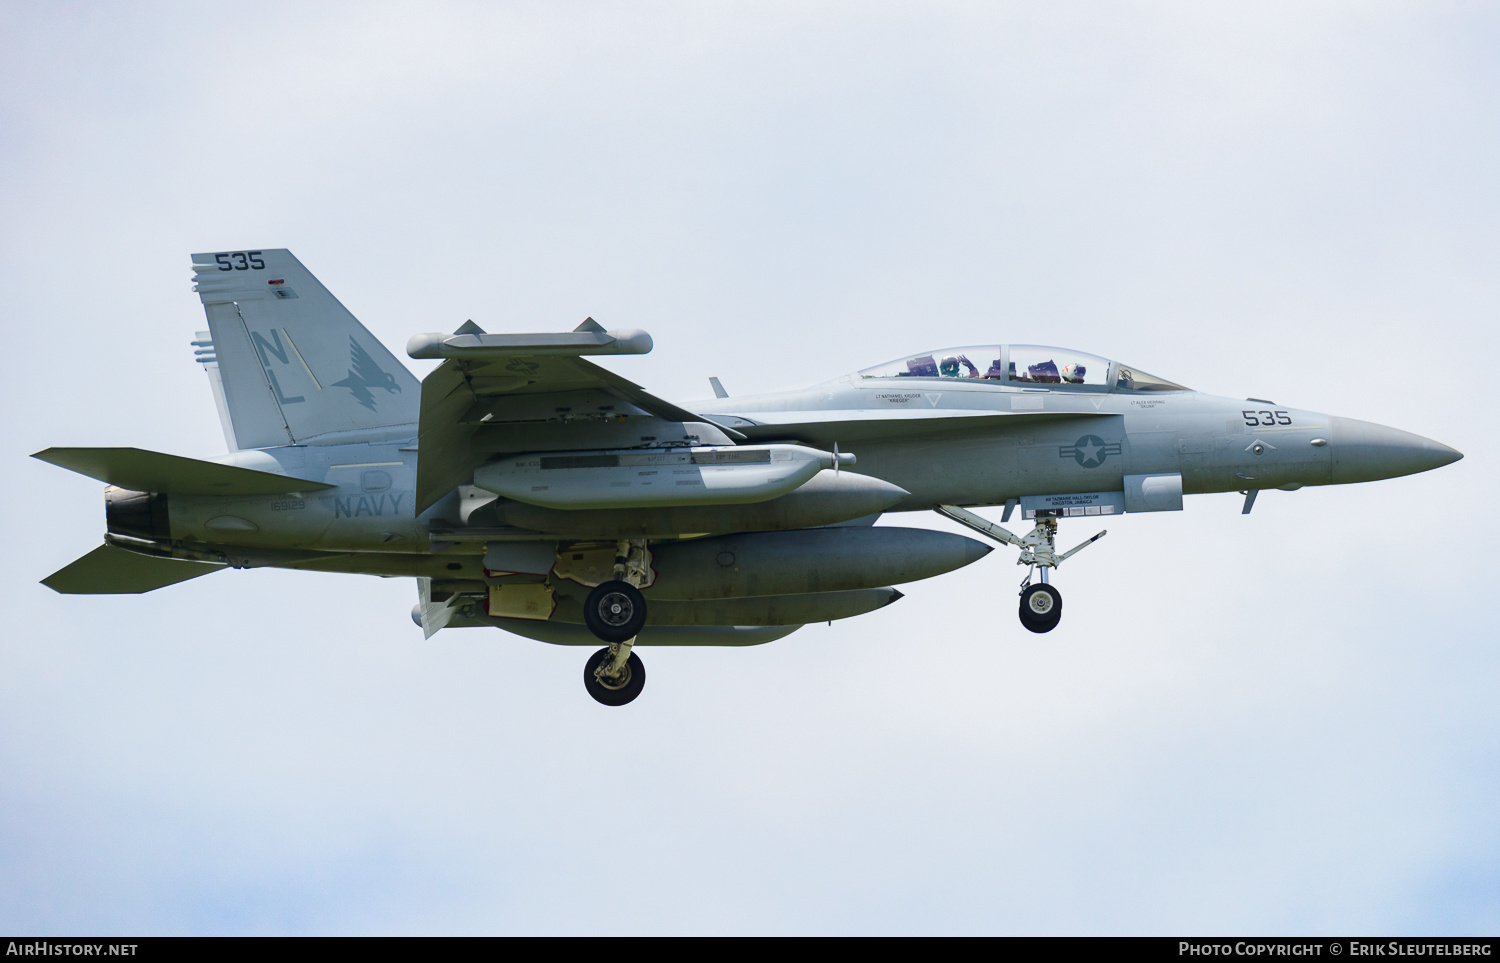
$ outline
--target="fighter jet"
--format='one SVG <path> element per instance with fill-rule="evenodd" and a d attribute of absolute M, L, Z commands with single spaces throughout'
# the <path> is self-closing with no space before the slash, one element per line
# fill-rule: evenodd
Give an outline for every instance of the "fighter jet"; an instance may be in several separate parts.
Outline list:
<path fill-rule="evenodd" d="M 209 327 L 193 343 L 213 389 L 230 453 L 202 460 L 132 448 L 48 448 L 34 457 L 106 482 L 104 544 L 42 581 L 61 593 L 142 593 L 228 568 L 271 567 L 416 579 L 418 601 L 411 615 L 426 637 L 444 629 L 492 627 L 551 644 L 598 646 L 583 671 L 587 692 L 606 706 L 630 703 L 646 683 L 640 645 L 755 645 L 785 637 L 806 624 L 860 616 L 902 598 L 895 586 L 978 562 L 996 543 L 1020 549 L 1019 621 L 1030 632 L 1046 633 L 1060 623 L 1063 602 L 1053 571 L 1106 532 L 1059 552 L 1058 527 L 1127 513 L 1181 511 L 1185 494 L 1241 492 L 1247 514 L 1262 490 L 1365 482 L 1434 469 L 1463 457 L 1457 450 L 1405 431 L 1254 399 L 1219 398 L 1091 353 L 1030 344 L 978 345 L 918 353 L 794 392 L 730 398 L 713 378 L 714 398 L 678 406 L 584 358 L 647 353 L 654 345 L 644 330 L 607 330 L 589 318 L 570 333 L 490 334 L 474 324 L 410 338 L 408 355 L 442 362 L 420 382 L 285 249 L 193 254 L 191 267 Z M 921 528 L 873 524 L 884 513 L 942 513 L 988 541 Z M 1018 510 L 1031 531 L 1019 536 L 971 509 L 1003 506 L 1002 524 Z"/>

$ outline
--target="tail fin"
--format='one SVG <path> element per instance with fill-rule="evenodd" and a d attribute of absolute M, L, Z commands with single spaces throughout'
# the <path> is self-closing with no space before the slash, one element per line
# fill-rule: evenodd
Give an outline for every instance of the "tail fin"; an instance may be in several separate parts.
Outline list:
<path fill-rule="evenodd" d="M 197 291 L 205 307 L 235 448 L 256 448 L 295 444 L 325 433 L 408 424 L 418 421 L 419 383 L 413 375 L 345 309 L 289 251 L 284 249 L 192 254 Z"/>
<path fill-rule="evenodd" d="M 195 360 L 201 364 L 208 376 L 228 451 L 232 452 L 242 450 L 235 436 L 226 401 L 222 378 L 213 346 L 211 331 L 200 331 L 195 333 L 195 340 L 191 342 L 195 350 Z"/>

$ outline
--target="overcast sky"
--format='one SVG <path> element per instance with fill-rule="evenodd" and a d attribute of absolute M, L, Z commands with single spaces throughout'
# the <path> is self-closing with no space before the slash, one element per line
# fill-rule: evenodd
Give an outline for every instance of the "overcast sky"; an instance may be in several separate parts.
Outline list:
<path fill-rule="evenodd" d="M 1500 8 L 1481 4 L 93 4 L 0 2 L 0 223 L 3 589 L 11 619 L 0 640 L 0 930 L 17 933 L 1494 933 L 1500 926 L 1500 632 L 1496 632 L 1494 398 L 1500 311 Z M 653 333 L 656 351 L 607 366 L 673 400 L 705 397 L 713 374 L 734 394 L 798 387 L 924 349 L 987 342 L 1055 343 L 1115 358 L 1210 393 L 1263 398 L 1415 430 L 1466 452 L 1442 471 L 1374 484 L 1265 494 L 1246 518 L 1235 495 L 1192 496 L 1181 514 L 1111 519 L 1109 536 L 1058 573 L 1068 615 L 1053 634 L 1033 637 L 1016 623 L 1013 550 L 909 588 L 896 606 L 753 649 L 643 649 L 651 682 L 628 709 L 597 706 L 580 685 L 585 652 L 473 628 L 420 638 L 411 581 L 268 571 L 226 572 L 138 597 L 60 597 L 36 582 L 100 542 L 103 486 L 26 457 L 47 445 L 127 445 L 208 457 L 223 445 L 207 383 L 187 344 L 205 320 L 190 286 L 190 252 L 287 246 L 388 346 L 472 319 L 491 331 L 569 330 L 585 317 Z M 897 516 L 886 523 L 948 528 L 937 516 Z"/>

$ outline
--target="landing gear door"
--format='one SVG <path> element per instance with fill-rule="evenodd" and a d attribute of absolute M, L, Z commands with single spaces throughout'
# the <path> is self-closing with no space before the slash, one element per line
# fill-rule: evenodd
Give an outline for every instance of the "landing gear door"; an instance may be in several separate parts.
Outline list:
<path fill-rule="evenodd" d="M 1123 514 L 1127 509 L 1125 497 L 1121 491 L 1107 492 L 1078 493 L 1036 496 L 1021 496 L 1020 503 L 1023 520 Z"/>

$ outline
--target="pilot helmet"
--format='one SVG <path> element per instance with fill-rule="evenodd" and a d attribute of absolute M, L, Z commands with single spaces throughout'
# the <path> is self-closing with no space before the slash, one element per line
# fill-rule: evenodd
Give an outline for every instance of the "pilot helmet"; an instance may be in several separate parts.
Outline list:
<path fill-rule="evenodd" d="M 940 369 L 941 375 L 947 377 L 953 377 L 959 374 L 960 363 L 957 357 L 948 357 L 941 362 Z"/>
<path fill-rule="evenodd" d="M 1078 363 L 1068 363 L 1062 366 L 1062 377 L 1064 381 L 1071 383 L 1082 383 L 1086 370 L 1086 366 Z"/>

